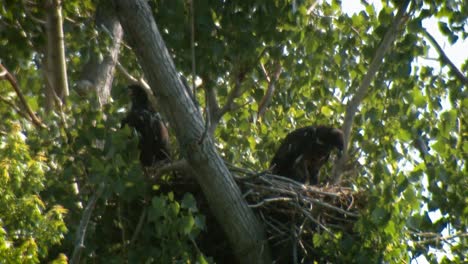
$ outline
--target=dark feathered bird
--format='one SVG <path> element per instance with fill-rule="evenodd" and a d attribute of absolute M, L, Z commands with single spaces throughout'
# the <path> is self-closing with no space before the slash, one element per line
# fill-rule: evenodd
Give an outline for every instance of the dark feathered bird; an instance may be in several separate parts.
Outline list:
<path fill-rule="evenodd" d="M 315 185 L 319 183 L 319 171 L 321 167 L 329 159 L 330 153 L 335 148 L 339 150 L 340 156 L 344 143 L 343 134 L 340 129 L 323 126 L 309 126 L 307 127 L 299 128 L 288 134 L 281 144 L 271 162 L 270 169 L 274 175 L 275 174 L 291 178 L 302 183 Z"/>
<path fill-rule="evenodd" d="M 160 116 L 157 112 L 153 110 L 146 93 L 140 85 L 130 85 L 129 89 L 131 101 L 131 108 L 127 115 L 122 121 L 122 127 L 127 124 L 137 131 L 139 138 L 140 160 L 143 166 L 151 166 L 159 162 L 169 160 L 169 138 L 167 129 L 162 121 Z"/>

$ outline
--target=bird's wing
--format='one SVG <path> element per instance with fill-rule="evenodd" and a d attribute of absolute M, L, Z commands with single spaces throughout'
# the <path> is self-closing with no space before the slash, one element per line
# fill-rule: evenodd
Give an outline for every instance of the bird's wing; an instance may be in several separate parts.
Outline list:
<path fill-rule="evenodd" d="M 295 130 L 287 135 L 278 149 L 272 161 L 271 166 L 275 165 L 280 167 L 285 166 L 291 166 L 303 155 L 306 150 L 308 143 L 314 135 L 315 131 L 310 127 L 303 127 Z"/>

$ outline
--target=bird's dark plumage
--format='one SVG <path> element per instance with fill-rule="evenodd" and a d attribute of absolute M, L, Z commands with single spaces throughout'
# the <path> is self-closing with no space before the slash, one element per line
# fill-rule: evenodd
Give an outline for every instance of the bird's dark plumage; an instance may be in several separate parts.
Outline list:
<path fill-rule="evenodd" d="M 160 116 L 151 106 L 146 93 L 141 86 L 135 85 L 130 85 L 129 87 L 131 100 L 131 108 L 124 120 L 122 120 L 122 126 L 127 124 L 138 132 L 140 153 L 140 160 L 143 166 L 151 166 L 159 162 L 169 160 L 169 138 L 167 129 L 162 121 Z"/>
<path fill-rule="evenodd" d="M 343 149 L 344 141 L 342 131 L 338 129 L 324 126 L 310 126 L 299 128 L 288 134 L 281 144 L 271 162 L 270 168 L 272 173 L 290 178 L 303 183 L 315 185 L 319 183 L 319 172 L 320 168 L 328 159 L 331 151 L 335 148 L 341 152 Z"/>

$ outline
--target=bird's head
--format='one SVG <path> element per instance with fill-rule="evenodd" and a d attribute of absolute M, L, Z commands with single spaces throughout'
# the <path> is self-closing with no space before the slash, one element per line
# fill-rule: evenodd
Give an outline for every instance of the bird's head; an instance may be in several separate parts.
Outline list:
<path fill-rule="evenodd" d="M 148 98 L 146 93 L 142 87 L 138 85 L 134 84 L 135 85 L 131 85 L 128 87 L 131 100 L 132 104 L 132 106 L 141 107 L 145 107 L 148 103 Z"/>
<path fill-rule="evenodd" d="M 343 133 L 340 129 L 336 128 L 326 127 L 318 127 L 317 130 L 317 135 L 320 140 L 332 149 L 333 148 L 337 148 L 338 150 L 338 156 L 341 157 L 344 147 L 344 138 Z"/>

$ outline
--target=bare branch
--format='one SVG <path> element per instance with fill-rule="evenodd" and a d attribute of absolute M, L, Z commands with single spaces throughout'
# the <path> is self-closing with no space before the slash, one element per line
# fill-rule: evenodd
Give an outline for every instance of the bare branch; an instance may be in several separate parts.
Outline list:
<path fill-rule="evenodd" d="M 223 106 L 218 114 L 217 118 L 221 118 L 224 114 L 232 109 L 234 105 L 234 100 L 242 94 L 241 87 L 243 81 L 245 77 L 245 73 L 244 72 L 240 72 L 236 77 L 235 75 L 235 85 L 233 89 L 229 92 L 225 105 Z"/>
<path fill-rule="evenodd" d="M 28 115 L 30 116 L 31 120 L 35 126 L 45 128 L 45 126 L 41 121 L 35 114 L 30 107 L 27 102 L 19 87 L 18 83 L 15 77 L 0 63 L 0 71 L 1 69 L 0 78 L 2 79 L 6 79 L 11 84 L 19 98 L 21 102 L 26 110 Z"/>
<path fill-rule="evenodd" d="M 288 202 L 292 200 L 292 198 L 288 197 L 275 197 L 273 198 L 268 198 L 264 199 L 261 201 L 255 204 L 249 205 L 249 207 L 254 208 L 262 206 L 267 203 L 278 202 Z"/>
<path fill-rule="evenodd" d="M 282 70 L 281 64 L 280 64 L 278 60 L 275 64 L 275 70 L 272 78 L 268 75 L 262 63 L 262 68 L 268 83 L 268 87 L 266 92 L 259 105 L 259 107 L 257 115 L 259 118 L 263 116 L 266 111 L 266 110 L 269 105 L 274 93 L 278 79 Z"/>
<path fill-rule="evenodd" d="M 130 74 L 120 62 L 117 62 L 117 68 L 124 76 L 130 83 L 134 84 L 138 84 L 142 86 L 147 86 L 144 88 L 149 88 L 149 85 L 142 79 L 144 78 L 137 78 Z"/>
<path fill-rule="evenodd" d="M 153 92 L 148 84 L 143 77 L 138 78 L 131 75 L 119 61 L 117 61 L 117 65 L 116 63 L 117 68 L 131 84 L 137 84 L 141 86 L 143 88 L 147 95 L 153 109 L 157 110 L 158 106 L 157 101 Z"/>
<path fill-rule="evenodd" d="M 452 235 L 444 236 L 440 235 L 442 234 L 434 233 L 413 233 L 411 234 L 418 237 L 425 238 L 424 239 L 414 242 L 418 245 L 424 245 L 429 243 L 438 242 L 449 242 L 449 241 L 457 238 L 468 237 L 468 233 L 463 232 L 459 232 Z"/>
<path fill-rule="evenodd" d="M 333 182 L 336 183 L 340 181 L 340 175 L 347 158 L 347 153 L 349 146 L 350 135 L 354 119 L 359 106 L 367 94 L 369 87 L 381 64 L 386 53 L 390 48 L 397 36 L 397 34 L 402 25 L 408 20 L 406 10 L 411 0 L 406 0 L 399 9 L 392 24 L 385 34 L 370 64 L 367 72 L 353 97 L 347 105 L 343 127 L 344 137 L 344 145 L 343 156 L 335 164 L 333 171 Z"/>
<path fill-rule="evenodd" d="M 147 207 L 145 207 L 142 212 L 139 218 L 139 220 L 135 229 L 135 231 L 132 236 L 131 241 L 130 239 L 129 245 L 131 245 L 135 242 L 138 237 L 138 236 L 142 229 L 143 225 L 145 221 L 144 221 L 146 217 L 147 213 Z"/>
<path fill-rule="evenodd" d="M 76 240 L 74 249 L 71 260 L 70 259 L 70 264 L 75 264 L 80 263 L 81 252 L 85 248 L 84 241 L 86 235 L 87 227 L 94 209 L 97 201 L 102 194 L 105 188 L 105 184 L 101 183 L 96 191 L 89 200 L 87 205 L 83 213 L 83 215 L 80 221 L 79 227 L 76 234 Z"/>
<path fill-rule="evenodd" d="M 454 72 L 455 76 L 466 86 L 468 86 L 468 79 L 456 66 L 448 57 L 433 36 L 424 28 L 423 28 L 422 32 L 425 37 L 430 41 L 440 56 L 440 60 L 444 63 L 448 65 L 450 69 Z"/>
<path fill-rule="evenodd" d="M 263 72 L 268 83 L 270 83 L 271 80 L 269 75 L 265 68 L 264 64 L 262 63 L 260 63 L 260 64 L 262 71 Z"/>

